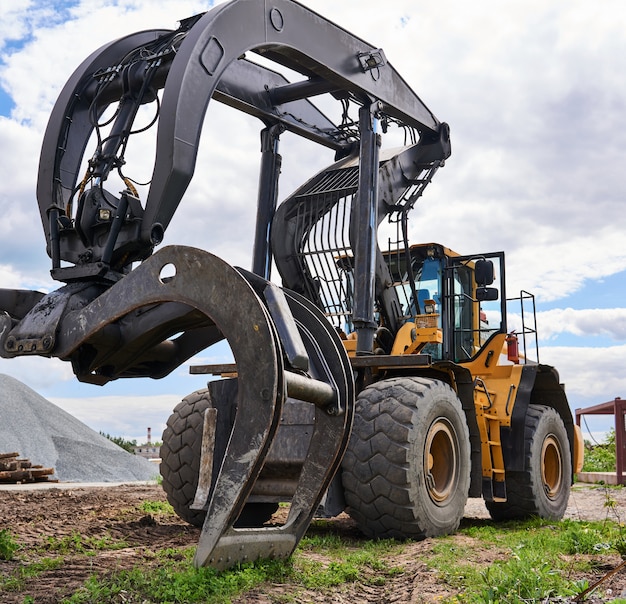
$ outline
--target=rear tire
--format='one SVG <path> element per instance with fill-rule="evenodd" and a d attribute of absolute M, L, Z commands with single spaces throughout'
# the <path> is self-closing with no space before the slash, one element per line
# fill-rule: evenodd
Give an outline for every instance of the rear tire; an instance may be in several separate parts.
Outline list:
<path fill-rule="evenodd" d="M 563 421 L 555 409 L 541 405 L 529 405 L 525 425 L 524 472 L 507 472 L 506 476 L 507 502 L 486 502 L 487 509 L 494 520 L 522 519 L 534 516 L 552 520 L 561 520 L 567 507 L 572 479 L 572 463 L 568 436 Z"/>
<path fill-rule="evenodd" d="M 348 512 L 365 535 L 372 538 L 421 538 L 452 533 L 458 528 L 467 500 L 470 478 L 470 445 L 466 418 L 455 392 L 446 384 L 437 380 L 412 377 L 398 377 L 371 384 L 358 395 L 352 436 L 342 466 L 342 475 Z"/>
<path fill-rule="evenodd" d="M 212 405 L 208 389 L 203 389 L 188 395 L 176 406 L 167 422 L 167 426 L 163 433 L 160 470 L 167 499 L 179 517 L 194 526 L 202 527 L 206 516 L 206 510 L 192 510 L 190 506 L 194 500 L 198 482 L 204 415 L 204 411 Z M 259 527 L 269 520 L 278 507 L 276 503 L 255 502 L 245 505 L 235 526 L 242 527 Z"/>

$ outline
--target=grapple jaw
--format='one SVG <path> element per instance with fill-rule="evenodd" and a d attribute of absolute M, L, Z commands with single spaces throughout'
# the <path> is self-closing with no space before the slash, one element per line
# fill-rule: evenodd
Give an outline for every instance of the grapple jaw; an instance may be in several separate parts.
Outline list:
<path fill-rule="evenodd" d="M 216 340 L 227 339 L 234 357 L 236 377 L 213 395 L 222 398 L 217 412 L 233 417 L 224 451 L 211 464 L 203 463 L 199 479 L 198 506 L 209 506 L 195 560 L 197 566 L 209 565 L 222 569 L 242 561 L 266 557 L 288 557 L 302 537 L 341 460 L 350 432 L 355 391 L 349 361 L 340 339 L 320 311 L 309 302 L 262 279 L 231 266 L 210 253 L 184 246 L 169 246 L 155 253 L 127 276 L 101 293 L 100 287 L 71 284 L 43 297 L 37 296 L 33 308 L 12 328 L 13 320 L 6 316 L 0 330 L 0 344 L 4 356 L 17 356 L 27 346 L 33 346 L 32 354 L 38 354 L 48 332 L 55 334 L 48 346 L 51 355 L 70 360 L 81 379 L 97 383 L 134 375 L 160 376 L 179 366 L 182 360 Z M 288 396 L 316 407 L 313 432 L 286 524 L 279 528 L 241 529 L 233 527 L 252 490 L 274 440 Z M 212 455 L 214 444 L 207 435 L 204 448 Z"/>
<path fill-rule="evenodd" d="M 339 466 L 349 439 L 354 407 L 354 388 L 349 361 L 340 340 L 325 318 L 310 302 L 291 292 L 284 292 L 285 305 L 279 315 L 273 309 L 272 322 L 284 335 L 280 339 L 280 348 L 283 353 L 290 347 L 303 351 L 297 358 L 299 363 L 306 361 L 309 371 L 296 373 L 287 360 L 283 378 L 282 403 L 289 405 L 296 401 L 306 401 L 315 407 L 313 429 L 308 449 L 291 502 L 288 518 L 284 525 L 258 528 L 237 528 L 235 523 L 245 504 L 260 470 L 258 462 L 266 457 L 278 429 L 282 405 L 276 404 L 272 419 L 267 412 L 261 420 L 259 409 L 250 401 L 243 401 L 237 395 L 238 386 L 243 377 L 242 366 L 237 362 L 238 378 L 224 385 L 210 383 L 211 399 L 220 398 L 220 408 L 230 408 L 228 401 L 238 399 L 237 412 L 225 455 L 209 496 L 207 513 L 195 558 L 195 565 L 225 569 L 237 563 L 264 558 L 284 558 L 290 555 L 305 532 Z M 259 436 L 263 425 L 269 426 L 266 442 L 268 446 L 260 451 L 256 463 L 251 457 L 247 443 Z M 252 275 L 246 274 L 258 291 L 264 291 L 264 301 L 283 295 L 282 291 Z M 206 494 L 208 482 L 212 482 L 210 464 L 214 468 L 219 466 L 219 459 L 208 464 L 202 459 L 198 493 Z M 241 466 L 250 464 L 252 478 L 244 481 Z M 203 455 L 211 455 L 211 443 L 203 443 Z M 291 323 L 298 331 L 287 334 L 285 325 Z M 212 421 L 207 413 L 205 424 Z M 202 495 L 196 505 L 202 504 Z"/>

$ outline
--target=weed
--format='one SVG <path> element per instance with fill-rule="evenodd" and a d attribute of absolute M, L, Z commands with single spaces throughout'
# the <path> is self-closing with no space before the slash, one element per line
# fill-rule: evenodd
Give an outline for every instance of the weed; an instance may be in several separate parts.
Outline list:
<path fill-rule="evenodd" d="M 0 591 L 17 591 L 23 589 L 27 580 L 34 578 L 47 571 L 55 569 L 62 565 L 64 562 L 62 558 L 44 558 L 32 563 L 19 567 L 6 576 L 0 577 Z"/>
<path fill-rule="evenodd" d="M 127 543 L 122 540 L 116 540 L 110 536 L 106 535 L 99 537 L 90 537 L 84 536 L 77 532 L 59 538 L 54 536 L 48 536 L 43 547 L 44 550 L 64 555 L 77 553 L 90 555 L 96 551 L 107 550 L 115 550 L 127 547 Z"/>
<path fill-rule="evenodd" d="M 432 568 L 438 570 L 442 579 L 452 587 L 463 591 L 456 599 L 462 602 L 481 602 L 502 604 L 524 602 L 539 602 L 559 596 L 566 597 L 581 593 L 588 587 L 588 583 L 570 578 L 593 569 L 596 564 L 595 555 L 617 550 L 617 545 L 622 533 L 622 527 L 610 521 L 586 522 L 566 520 L 556 523 L 535 519 L 522 522 L 512 522 L 496 525 L 471 526 L 460 531 L 475 540 L 460 546 L 456 545 L 456 540 L 448 537 L 436 540 L 432 553 L 424 561 Z M 487 568 L 475 553 L 477 549 L 489 549 L 491 562 Z M 482 548 L 476 547 L 479 542 Z"/>
<path fill-rule="evenodd" d="M 303 538 L 298 551 L 315 551 L 320 554 L 321 559 L 313 561 L 297 553 L 295 557 L 292 580 L 309 589 L 324 589 L 346 583 L 361 581 L 371 584 L 380 585 L 384 584 L 390 576 L 403 572 L 402 568 L 390 565 L 386 558 L 392 553 L 397 554 L 403 546 L 392 540 L 368 541 L 353 542 L 335 535 L 329 534 Z"/>
<path fill-rule="evenodd" d="M 132 595 L 132 601 L 165 602 L 201 602 L 205 604 L 225 604 L 237 595 L 261 583 L 268 581 L 279 582 L 283 581 L 290 571 L 290 562 L 266 561 L 243 565 L 235 569 L 220 573 L 210 568 L 195 569 L 190 563 L 193 556 L 193 548 L 188 548 L 179 551 L 178 560 L 171 559 L 163 560 L 159 567 L 154 568 L 148 573 L 139 568 L 119 572 L 105 579 L 90 578 L 74 595 L 62 601 L 66 604 L 78 604 L 108 601 L 129 601 L 127 596 Z"/>
<path fill-rule="evenodd" d="M 12 560 L 14 554 L 19 547 L 18 545 L 9 531 L 3 528 L 0 532 L 0 560 Z"/>
<path fill-rule="evenodd" d="M 175 515 L 174 509 L 169 503 L 162 501 L 143 501 L 140 506 L 141 511 L 146 514 L 157 515 Z"/>
<path fill-rule="evenodd" d="M 508 561 L 497 561 L 481 573 L 485 586 L 479 596 L 486 602 L 513 603 L 524 601 L 540 602 L 550 597 L 572 595 L 576 593 L 573 586 L 563 579 L 561 571 L 557 569 L 548 561 L 543 561 L 541 552 L 531 552 L 527 550 L 512 552 Z"/>

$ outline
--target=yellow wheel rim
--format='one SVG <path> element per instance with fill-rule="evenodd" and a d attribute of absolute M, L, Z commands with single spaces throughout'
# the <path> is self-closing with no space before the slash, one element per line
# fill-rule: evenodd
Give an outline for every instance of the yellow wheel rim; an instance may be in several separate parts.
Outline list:
<path fill-rule="evenodd" d="M 549 434 L 543 442 L 541 460 L 542 483 L 547 496 L 551 499 L 556 499 L 561 490 L 563 479 L 562 460 L 562 456 L 560 444 L 558 440 L 554 435 Z"/>
<path fill-rule="evenodd" d="M 436 504 L 443 504 L 453 493 L 456 487 L 458 475 L 458 440 L 454 428 L 446 418 L 439 418 L 432 423 L 426 438 L 424 462 L 424 473 L 426 486 L 429 496 Z"/>

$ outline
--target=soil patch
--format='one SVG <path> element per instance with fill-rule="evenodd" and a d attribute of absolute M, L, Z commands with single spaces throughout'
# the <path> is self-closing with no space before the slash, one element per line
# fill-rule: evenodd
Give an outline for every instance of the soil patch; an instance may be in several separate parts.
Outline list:
<path fill-rule="evenodd" d="M 130 485 L 95 488 L 77 486 L 64 489 L 51 489 L 0 491 L 0 528 L 7 528 L 21 548 L 13 561 L 0 561 L 0 577 L 5 579 L 19 573 L 20 569 L 41 559 L 55 557 L 51 543 L 58 547 L 59 565 L 25 581 L 24 588 L 0 591 L 0 603 L 22 604 L 29 595 L 36 603 L 51 604 L 74 592 L 92 575 L 105 575 L 117 570 L 141 567 L 148 571 L 157 564 L 153 551 L 195 545 L 200 531 L 174 516 L 146 513 L 142 507 L 145 501 L 166 501 L 162 488 L 156 485 Z M 369 579 L 344 585 L 331 593 L 298 591 L 298 602 L 333 603 L 402 603 L 435 602 L 454 594 L 422 560 L 433 548 L 433 539 L 408 543 L 392 563 L 404 570 L 400 573 L 386 578 L 382 586 Z M 579 520 L 602 520 L 606 518 L 623 522 L 626 518 L 626 490 L 575 485 L 566 517 Z M 278 602 L 295 589 L 289 585 L 271 585 L 250 592 L 236 600 L 237 604 L 264 604 Z M 312 526 L 309 531 L 328 531 L 354 538 L 359 534 L 349 517 L 343 515 L 339 518 Z M 478 524 L 490 521 L 481 500 L 469 500 L 464 524 Z M 616 597 L 626 592 L 626 572 L 620 572 L 604 585 Z M 491 564 L 499 554 L 489 549 L 475 548 L 472 559 L 476 564 Z M 618 555 L 603 556 L 596 579 L 621 562 Z M 62 553 L 63 542 L 82 539 L 86 551 Z M 99 549 L 94 545 L 99 539 L 119 542 L 120 549 Z M 457 534 L 455 538 L 462 546 L 468 537 Z"/>

